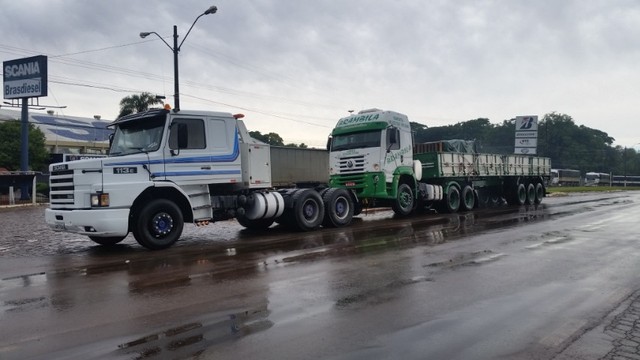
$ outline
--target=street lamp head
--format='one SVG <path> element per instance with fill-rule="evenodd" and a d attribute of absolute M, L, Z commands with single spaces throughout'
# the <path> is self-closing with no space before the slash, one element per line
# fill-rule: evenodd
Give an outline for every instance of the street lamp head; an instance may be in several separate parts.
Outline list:
<path fill-rule="evenodd" d="M 142 38 L 144 38 L 151 34 L 151 32 L 140 32 L 139 36 Z"/>
<path fill-rule="evenodd" d="M 208 8 L 204 13 L 204 15 L 206 15 L 213 14 L 217 12 L 217 8 L 216 6 L 212 6 Z"/>

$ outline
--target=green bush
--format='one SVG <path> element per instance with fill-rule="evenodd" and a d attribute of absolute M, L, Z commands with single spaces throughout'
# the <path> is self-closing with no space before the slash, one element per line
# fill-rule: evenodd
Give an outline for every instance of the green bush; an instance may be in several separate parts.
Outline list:
<path fill-rule="evenodd" d="M 36 183 L 36 192 L 48 196 L 49 194 L 49 184 L 47 183 Z"/>

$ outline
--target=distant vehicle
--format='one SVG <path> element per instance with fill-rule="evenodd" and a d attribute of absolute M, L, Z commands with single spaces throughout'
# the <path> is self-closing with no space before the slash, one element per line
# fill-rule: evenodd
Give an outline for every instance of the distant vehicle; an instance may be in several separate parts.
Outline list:
<path fill-rule="evenodd" d="M 581 174 L 579 170 L 569 169 L 551 169 L 551 174 L 550 186 L 579 186 L 581 181 Z"/>
<path fill-rule="evenodd" d="M 614 175 L 612 178 L 612 186 L 640 186 L 640 175 Z"/>
<path fill-rule="evenodd" d="M 606 173 L 588 172 L 587 172 L 585 176 L 585 186 L 611 186 L 611 175 Z"/>

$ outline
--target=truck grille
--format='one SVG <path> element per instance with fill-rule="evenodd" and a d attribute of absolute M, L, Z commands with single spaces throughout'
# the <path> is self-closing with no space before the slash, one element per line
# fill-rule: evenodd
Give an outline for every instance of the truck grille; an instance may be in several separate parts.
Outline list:
<path fill-rule="evenodd" d="M 59 171 L 52 171 L 50 177 L 50 208 L 63 208 L 66 206 L 74 204 L 74 193 L 73 170 L 63 170 Z"/>
<path fill-rule="evenodd" d="M 338 164 L 338 174 L 349 174 L 360 173 L 364 172 L 364 155 L 360 155 L 356 156 L 351 156 L 340 158 Z"/>
<path fill-rule="evenodd" d="M 345 175 L 333 178 L 333 184 L 340 187 L 357 188 L 364 188 L 365 184 L 365 174 L 354 174 L 352 175 Z"/>

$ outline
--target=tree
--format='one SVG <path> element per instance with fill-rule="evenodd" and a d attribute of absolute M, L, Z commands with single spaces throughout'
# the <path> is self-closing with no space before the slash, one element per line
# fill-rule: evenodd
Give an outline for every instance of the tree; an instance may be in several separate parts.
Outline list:
<path fill-rule="evenodd" d="M 8 169 L 14 171 L 20 170 L 21 151 L 21 120 L 10 120 L 8 121 L 0 121 L 0 158 L 0 166 Z M 45 170 L 48 162 L 49 155 L 45 145 L 45 134 L 33 124 L 29 122 L 29 159 L 30 169 L 36 171 L 41 171 Z"/>
<path fill-rule="evenodd" d="M 302 143 L 298 144 L 292 143 L 284 144 L 284 141 L 279 134 L 271 132 L 267 134 L 263 134 L 258 131 L 249 131 L 249 135 L 253 138 L 273 146 L 297 147 L 300 148 L 308 148 L 307 144 Z"/>
<path fill-rule="evenodd" d="M 304 148 L 308 148 L 308 146 L 307 145 L 303 143 L 298 144 L 292 143 L 290 143 L 283 146 L 287 147 L 291 147 Z"/>
<path fill-rule="evenodd" d="M 152 94 L 148 92 L 143 92 L 138 95 L 136 94 L 128 96 L 124 98 L 120 101 L 120 112 L 118 117 L 120 117 L 134 113 L 147 111 L 151 106 L 158 104 L 162 104 L 163 101 Z"/>
<path fill-rule="evenodd" d="M 274 146 L 284 146 L 284 142 L 282 138 L 276 133 L 271 132 L 267 134 L 263 134 L 258 131 L 250 131 L 249 134 L 253 138 Z"/>
<path fill-rule="evenodd" d="M 551 158 L 552 166 L 556 168 L 567 168 L 579 170 L 584 174 L 589 171 L 619 174 L 640 174 L 640 155 L 633 149 L 623 148 L 619 146 L 613 148 L 614 139 L 605 132 L 582 125 L 577 125 L 570 115 L 553 112 L 544 115 L 538 124 L 538 134 L 537 145 L 538 155 Z M 515 119 L 505 120 L 500 124 L 494 125 L 484 118 L 476 119 L 445 126 L 428 128 L 418 123 L 411 123 L 416 142 L 424 142 L 453 139 L 477 140 L 480 144 L 479 151 L 487 153 L 512 154 L 514 150 L 515 130 Z"/>

